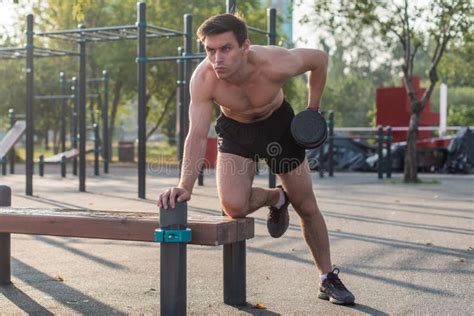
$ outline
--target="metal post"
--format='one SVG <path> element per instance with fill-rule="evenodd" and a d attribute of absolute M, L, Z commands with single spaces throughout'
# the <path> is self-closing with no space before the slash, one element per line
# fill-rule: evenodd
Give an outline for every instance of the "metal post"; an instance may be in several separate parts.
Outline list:
<path fill-rule="evenodd" d="M 7 160 L 4 156 L 1 160 L 2 168 L 2 175 L 6 175 L 7 171 Z"/>
<path fill-rule="evenodd" d="M 236 10 L 236 0 L 227 0 L 226 3 L 226 12 L 229 13 L 234 13 Z"/>
<path fill-rule="evenodd" d="M 184 118 L 184 127 L 183 134 L 187 136 L 189 129 L 189 116 L 190 94 L 189 88 L 190 86 L 190 81 L 192 73 L 192 60 L 185 60 L 184 65 L 184 98 L 184 110 L 183 114 Z M 184 55 L 188 56 L 192 55 L 192 14 L 184 14 L 184 31 L 185 35 L 184 40 Z"/>
<path fill-rule="evenodd" d="M 73 76 L 72 81 L 72 88 L 74 92 L 73 108 L 71 118 L 72 125 L 71 138 L 71 142 L 72 148 L 78 149 L 78 110 L 79 106 L 78 89 L 78 85 L 77 78 Z M 78 163 L 78 162 L 77 158 L 73 158 L 73 175 L 77 175 Z"/>
<path fill-rule="evenodd" d="M 203 186 L 204 184 L 204 164 L 203 164 L 200 169 L 200 171 L 198 177 L 198 184 L 199 186 Z M 204 52 L 204 46 L 202 42 L 200 41 L 198 41 L 197 45 L 199 54 Z"/>
<path fill-rule="evenodd" d="M 109 76 L 107 71 L 103 69 L 102 75 L 103 73 L 103 95 L 102 118 L 102 131 L 103 135 L 102 140 L 102 149 L 104 169 L 104 173 L 107 174 L 109 173 L 110 146 L 109 129 L 108 103 L 109 85 Z"/>
<path fill-rule="evenodd" d="M 270 8 L 268 9 L 267 10 L 267 44 L 270 45 L 276 45 L 276 9 L 274 8 Z M 274 173 L 269 169 L 269 188 L 275 188 L 276 186 L 276 177 Z"/>
<path fill-rule="evenodd" d="M 178 145 L 177 156 L 179 162 L 181 162 L 183 157 L 185 136 L 186 136 L 183 131 L 184 129 L 184 88 L 185 90 L 184 83 L 185 85 L 184 78 L 184 61 L 179 59 L 177 61 L 178 70 L 177 93 L 177 105 L 176 103 L 177 108 L 176 133 L 178 141 Z M 178 49 L 178 55 L 182 56 L 184 52 L 184 48 L 180 47 Z"/>
<path fill-rule="evenodd" d="M 324 144 L 319 147 L 319 157 L 318 166 L 319 176 L 320 178 L 324 178 Z"/>
<path fill-rule="evenodd" d="M 27 16 L 27 29 L 26 34 L 27 38 L 26 49 L 26 119 L 26 164 L 25 168 L 26 182 L 26 195 L 33 196 L 33 181 L 34 163 L 33 159 L 34 155 L 34 114 L 33 110 L 34 94 L 34 42 L 33 38 L 34 36 L 33 27 L 34 19 L 32 13 Z"/>
<path fill-rule="evenodd" d="M 100 144 L 99 133 L 99 126 L 96 124 L 93 125 L 94 133 L 94 175 L 97 176 L 99 175 L 99 156 L 100 152 L 99 148 Z"/>
<path fill-rule="evenodd" d="M 379 179 L 383 179 L 383 166 L 384 162 L 383 153 L 383 128 L 382 126 L 378 126 L 377 133 L 377 146 L 378 160 L 377 167 L 378 173 L 378 177 Z"/>
<path fill-rule="evenodd" d="M 80 61 L 79 66 L 79 87 L 78 91 L 79 107 L 78 115 L 79 121 L 79 192 L 86 192 L 86 41 L 81 35 L 81 40 L 79 40 Z M 85 25 L 79 25 L 79 28 L 85 28 Z"/>
<path fill-rule="evenodd" d="M 330 177 L 334 177 L 334 124 L 334 112 L 330 110 L 329 114 L 328 127 L 329 125 L 328 150 L 328 167 L 329 171 L 328 172 Z"/>
<path fill-rule="evenodd" d="M 66 177 L 66 159 L 65 155 L 61 155 L 60 168 L 61 166 L 61 177 Z"/>
<path fill-rule="evenodd" d="M 277 35 L 276 30 L 276 14 L 277 12 L 275 8 L 268 8 L 267 11 L 267 33 L 268 31 L 267 37 L 267 41 L 268 45 L 276 45 L 276 39 Z"/>
<path fill-rule="evenodd" d="M 186 305 L 187 301 L 186 294 L 187 280 L 186 275 L 187 247 L 187 243 L 162 243 L 160 246 L 160 303 L 161 315 L 186 315 Z M 187 228 L 187 203 L 177 203 L 174 209 L 166 209 L 160 208 L 160 226 L 162 230 L 171 229 L 183 230 Z"/>
<path fill-rule="evenodd" d="M 15 172 L 15 145 L 13 144 L 9 154 L 10 170 L 10 174 L 14 174 Z M 10 123 L 10 128 L 13 128 L 14 124 L 15 126 L 16 119 L 15 110 L 13 109 L 9 109 L 8 114 L 9 119 Z"/>
<path fill-rule="evenodd" d="M 6 285 L 11 284 L 11 237 L 10 233 L 0 233 L 0 285 Z M 11 206 L 11 190 L 9 186 L 0 185 L 0 206 L 5 207 Z"/>
<path fill-rule="evenodd" d="M 67 101 L 65 98 L 61 98 L 61 117 L 60 136 L 61 148 L 61 152 L 65 152 L 66 150 L 66 106 Z M 67 94 L 66 87 L 66 81 L 64 72 L 60 72 L 60 81 L 61 95 L 65 95 Z"/>
<path fill-rule="evenodd" d="M 146 120 L 146 68 L 147 70 L 146 59 L 146 4 L 142 2 L 137 3 L 137 12 L 138 39 L 137 56 L 138 98 L 138 198 L 146 198 Z"/>
<path fill-rule="evenodd" d="M 390 126 L 387 128 L 387 132 L 386 139 L 387 139 L 386 144 L 386 148 L 387 154 L 386 152 L 387 157 L 386 162 L 386 176 L 389 180 L 391 178 L 392 168 L 392 160 L 391 147 L 393 138 L 392 137 L 392 129 Z"/>
<path fill-rule="evenodd" d="M 43 177 L 44 175 L 44 155 L 40 155 L 39 158 L 39 176 Z"/>
<path fill-rule="evenodd" d="M 204 164 L 203 164 L 200 169 L 198 177 L 198 186 L 203 186 L 204 184 Z"/>
<path fill-rule="evenodd" d="M 246 240 L 224 245 L 224 303 L 232 305 L 242 305 L 246 303 Z"/>

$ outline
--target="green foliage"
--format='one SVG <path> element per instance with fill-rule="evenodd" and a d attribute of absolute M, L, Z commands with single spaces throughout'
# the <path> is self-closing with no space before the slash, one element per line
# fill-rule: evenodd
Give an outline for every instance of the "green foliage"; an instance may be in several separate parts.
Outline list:
<path fill-rule="evenodd" d="M 127 126 L 136 126 L 136 96 L 137 92 L 136 81 L 136 40 L 88 44 L 87 49 L 87 78 L 100 77 L 103 69 L 108 71 L 110 78 L 109 114 L 113 115 L 112 104 L 117 99 L 116 122 L 128 121 Z M 125 25 L 135 25 L 137 0 L 66 0 L 33 1 L 33 12 L 35 16 L 35 31 L 47 31 L 71 29 L 77 28 L 79 23 L 89 27 Z M 147 92 L 148 100 L 147 129 L 150 130 L 158 121 L 166 134 L 173 135 L 175 131 L 176 112 L 174 98 L 177 76 L 177 66 L 175 61 L 148 63 Z M 180 31 L 184 29 L 184 14 L 188 13 L 193 15 L 193 32 L 208 17 L 225 11 L 225 0 L 196 1 L 180 1 L 165 0 L 161 1 L 149 1 L 147 7 L 147 24 L 160 26 Z M 18 113 L 24 113 L 25 91 L 24 60 L 0 63 L 0 76 L 12 80 L 4 80 L 0 86 L 0 113 L 7 113 L 8 108 L 15 108 Z M 35 59 L 35 75 L 36 95 L 59 94 L 59 71 L 65 72 L 68 78 L 77 75 L 77 58 L 49 58 L 47 59 Z M 58 101 L 36 101 L 35 106 L 35 119 L 38 136 L 44 130 L 49 129 L 57 132 L 59 128 L 59 121 Z M 239 3 L 238 11 L 244 16 L 249 24 L 255 27 L 266 29 L 266 9 L 258 0 L 252 0 Z M 183 39 L 179 37 L 147 40 L 147 56 L 176 56 L 178 46 L 183 46 Z M 36 36 L 34 45 L 73 51 L 77 51 L 77 43 L 43 38 Z M 266 35 L 250 32 L 251 43 L 266 44 Z M 5 46 L 13 46 L 14 39 L 3 34 L 1 39 Z M 24 30 L 24 17 L 19 17 L 18 23 L 19 29 Z M 23 12 L 27 6 L 23 3 L 18 5 L 19 12 Z M 94 93 L 95 87 L 89 85 L 89 92 Z M 20 45 L 24 45 L 24 37 L 20 37 Z M 193 51 L 197 51 L 197 44 L 194 43 Z M 92 112 L 97 113 L 97 105 Z M 7 120 L 2 119 L 4 125 Z"/>
<path fill-rule="evenodd" d="M 407 141 L 407 149 L 405 157 L 405 181 L 414 181 L 417 177 L 416 148 L 416 138 L 420 114 L 430 98 L 439 76 L 437 69 L 449 43 L 464 42 L 468 36 L 472 36 L 472 28 L 473 4 L 471 0 L 434 0 L 427 3 L 406 0 L 402 1 L 369 0 L 351 1 L 335 1 L 323 0 L 315 1 L 316 16 L 321 18 L 318 24 L 325 25 L 335 30 L 338 34 L 345 33 L 348 38 L 360 38 L 366 40 L 373 37 L 378 41 L 380 50 L 386 53 L 399 62 L 412 111 L 410 122 L 410 131 Z M 417 97 L 412 80 L 413 75 L 425 59 L 418 60 L 420 51 L 430 55 L 429 62 L 424 65 L 422 73 L 426 73 L 430 79 L 429 86 L 421 97 Z"/>
<path fill-rule="evenodd" d="M 472 104 L 460 104 L 455 107 L 448 108 L 448 125 L 455 126 L 474 126 L 474 108 Z"/>
<path fill-rule="evenodd" d="M 443 82 L 445 82 L 450 86 L 474 86 L 474 67 L 471 66 L 474 65 L 474 32 L 469 32 L 465 37 L 463 42 L 455 43 L 448 48 L 446 56 L 441 61 L 439 67 L 440 77 Z"/>
<path fill-rule="evenodd" d="M 334 110 L 336 126 L 347 126 L 358 127 L 371 125 L 371 118 L 367 115 L 373 107 L 374 101 L 374 92 L 372 83 L 366 79 L 358 77 L 354 74 L 350 74 L 341 78 L 340 80 L 334 81 L 327 86 L 323 99 L 324 108 Z"/>

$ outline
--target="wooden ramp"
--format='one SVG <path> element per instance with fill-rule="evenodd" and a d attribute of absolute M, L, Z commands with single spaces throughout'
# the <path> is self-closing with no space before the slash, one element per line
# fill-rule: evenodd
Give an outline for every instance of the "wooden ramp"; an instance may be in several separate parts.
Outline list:
<path fill-rule="evenodd" d="M 57 154 L 44 159 L 44 163 L 60 163 L 62 158 L 63 155 L 67 161 L 68 160 L 80 157 L 79 156 L 79 150 L 75 148 L 70 150 L 60 153 Z M 90 149 L 86 149 L 86 153 L 92 152 L 95 150 L 92 148 L 88 148 Z"/>
<path fill-rule="evenodd" d="M 67 161 L 68 160 L 75 158 L 77 158 L 79 155 L 79 150 L 74 148 L 74 149 L 69 150 L 62 153 L 60 153 L 44 159 L 44 162 L 47 163 L 60 163 L 63 155 Z"/>
<path fill-rule="evenodd" d="M 24 121 L 16 121 L 15 125 L 11 128 L 5 136 L 0 142 L 0 159 L 3 159 L 7 154 L 20 139 L 23 134 L 26 130 L 26 122 Z"/>

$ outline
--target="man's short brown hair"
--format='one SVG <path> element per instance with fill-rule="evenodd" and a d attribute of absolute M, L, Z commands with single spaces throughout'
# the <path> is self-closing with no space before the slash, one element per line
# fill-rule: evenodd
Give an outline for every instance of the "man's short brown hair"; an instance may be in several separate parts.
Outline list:
<path fill-rule="evenodd" d="M 247 26 L 244 20 L 237 14 L 232 14 L 228 13 L 210 17 L 201 24 L 197 31 L 197 35 L 200 41 L 204 43 L 206 36 L 212 35 L 216 35 L 231 31 L 233 32 L 240 47 L 247 38 Z"/>

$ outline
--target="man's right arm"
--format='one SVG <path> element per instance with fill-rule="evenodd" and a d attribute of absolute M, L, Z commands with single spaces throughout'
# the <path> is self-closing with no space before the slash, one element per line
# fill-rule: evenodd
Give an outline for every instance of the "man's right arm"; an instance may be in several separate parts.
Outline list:
<path fill-rule="evenodd" d="M 180 202 L 189 200 L 196 180 L 205 156 L 208 132 L 211 122 L 213 103 L 208 80 L 204 79 L 205 74 L 202 68 L 194 73 L 190 83 L 190 88 L 191 100 L 189 108 L 189 130 L 185 141 L 180 180 L 178 186 L 167 190 L 161 194 L 158 200 L 158 206 L 168 208 L 168 200 L 174 209 L 175 200 Z"/>
<path fill-rule="evenodd" d="M 212 100 L 202 95 L 202 87 L 202 82 L 191 82 L 191 100 L 189 110 L 189 119 L 190 123 L 189 127 L 189 131 L 185 141 L 181 173 L 181 176 L 178 187 L 182 188 L 191 193 L 195 182 L 197 178 L 205 156 L 207 142 L 207 138 L 211 120 L 213 104 Z"/>

